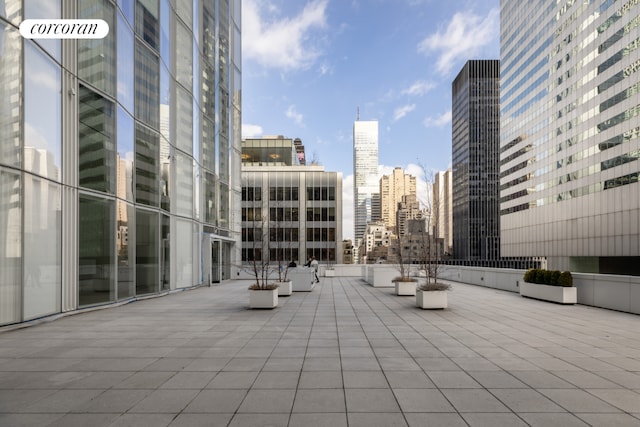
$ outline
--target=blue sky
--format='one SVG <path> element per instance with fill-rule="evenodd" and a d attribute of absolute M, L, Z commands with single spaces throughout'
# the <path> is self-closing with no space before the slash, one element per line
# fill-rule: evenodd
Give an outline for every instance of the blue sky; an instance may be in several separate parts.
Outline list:
<path fill-rule="evenodd" d="M 315 159 L 329 171 L 342 171 L 344 180 L 343 219 L 343 238 L 353 238 L 352 201 L 353 164 L 352 129 L 359 108 L 360 120 L 379 120 L 379 162 L 381 175 L 399 166 L 422 179 L 422 166 L 428 170 L 444 170 L 451 164 L 451 83 L 467 59 L 499 59 L 499 0 L 452 1 L 429 0 L 242 0 L 243 97 L 242 106 L 243 137 L 278 135 L 302 139 L 309 159 Z"/>

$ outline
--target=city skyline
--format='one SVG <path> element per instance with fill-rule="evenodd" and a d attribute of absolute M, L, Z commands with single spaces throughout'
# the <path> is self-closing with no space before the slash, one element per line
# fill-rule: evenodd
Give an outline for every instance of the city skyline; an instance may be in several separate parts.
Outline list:
<path fill-rule="evenodd" d="M 423 188 L 423 200 L 428 193 L 422 182 L 423 168 L 436 171 L 448 169 L 451 162 L 451 84 L 467 59 L 499 59 L 499 0 L 452 2 L 401 1 L 381 0 L 374 8 L 362 3 L 319 0 L 302 3 L 285 0 L 269 2 L 269 7 L 255 0 L 243 0 L 243 138 L 279 134 L 303 140 L 308 159 L 315 159 L 328 170 L 343 172 L 345 208 L 353 204 L 352 124 L 359 114 L 360 120 L 377 120 L 379 124 L 379 175 L 390 174 L 397 165 L 418 178 L 418 198 Z M 345 237 L 353 236 L 351 211 L 345 209 Z"/>

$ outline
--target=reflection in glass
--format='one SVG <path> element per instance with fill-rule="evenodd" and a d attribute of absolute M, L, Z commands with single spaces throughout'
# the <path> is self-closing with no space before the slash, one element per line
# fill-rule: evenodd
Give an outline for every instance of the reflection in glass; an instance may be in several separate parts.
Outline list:
<path fill-rule="evenodd" d="M 143 126 L 136 124 L 135 129 L 135 168 L 136 202 L 153 206 L 159 206 L 159 190 L 158 186 L 159 170 L 158 157 L 159 159 L 159 135 Z"/>
<path fill-rule="evenodd" d="M 176 152 L 177 163 L 176 168 L 177 173 L 176 178 L 176 213 L 191 218 L 193 215 L 193 191 L 194 187 L 193 183 L 194 171 L 192 158 L 179 152 Z"/>
<path fill-rule="evenodd" d="M 136 0 L 135 27 L 136 33 L 147 43 L 153 48 L 157 50 L 159 46 L 159 9 L 158 0 Z"/>
<path fill-rule="evenodd" d="M 202 166 L 212 172 L 216 172 L 215 149 L 215 129 L 213 121 L 203 117 L 202 122 Z"/>
<path fill-rule="evenodd" d="M 24 258 L 24 307 L 23 320 L 28 320 L 59 312 L 61 308 L 61 190 L 60 185 L 30 174 L 25 174 L 24 193 L 24 252 L 30 255 Z"/>
<path fill-rule="evenodd" d="M 81 19 L 101 19 L 107 22 L 111 30 L 106 37 L 99 39 L 78 39 L 78 76 L 97 88 L 112 96 L 115 96 L 115 81 L 116 77 L 115 64 L 115 49 L 114 6 L 106 0 L 78 0 L 78 17 Z"/>
<path fill-rule="evenodd" d="M 24 19 L 61 19 L 61 0 L 24 0 Z M 38 39 L 37 43 L 54 58 L 59 62 L 61 62 L 61 39 Z"/>
<path fill-rule="evenodd" d="M 161 218 L 162 223 L 161 226 L 161 234 L 162 244 L 161 248 L 162 252 L 161 261 L 161 286 L 162 290 L 166 290 L 170 289 L 170 239 L 170 218 L 166 215 L 162 215 Z"/>
<path fill-rule="evenodd" d="M 136 51 L 135 56 L 135 117 L 156 129 L 159 127 L 159 61 L 157 56 L 148 48 L 138 41 L 135 44 Z"/>
<path fill-rule="evenodd" d="M 164 138 L 160 138 L 160 186 L 161 208 L 166 211 L 170 211 L 170 199 L 171 177 L 171 160 L 175 154 L 171 154 L 175 152 L 175 151 L 171 145 Z"/>
<path fill-rule="evenodd" d="M 114 216 L 115 206 L 112 200 L 101 199 L 86 195 L 79 195 L 79 228 L 78 232 L 79 248 L 79 306 L 86 306 L 115 301 L 115 257 L 114 238 L 116 234 L 114 228 L 115 223 Z"/>
<path fill-rule="evenodd" d="M 180 83 L 190 90 L 192 89 L 192 69 L 193 65 L 192 50 L 192 44 L 193 44 L 191 32 L 182 24 L 177 21 L 176 24 L 176 43 L 175 47 L 176 61 L 176 81 Z"/>
<path fill-rule="evenodd" d="M 177 148 L 187 153 L 192 154 L 193 150 L 193 117 L 192 119 L 193 112 L 192 110 L 193 104 L 191 96 L 186 90 L 179 85 L 176 85 L 177 99 L 177 115 L 176 132 Z"/>
<path fill-rule="evenodd" d="M 171 131 L 171 77 L 169 71 L 162 62 L 160 65 L 160 119 L 160 131 L 162 136 L 168 140 L 172 140 Z"/>
<path fill-rule="evenodd" d="M 133 175 L 134 159 L 135 155 L 134 146 L 135 135 L 133 118 L 120 107 L 117 108 L 117 143 L 116 166 L 116 178 L 117 186 L 116 193 L 117 197 L 123 200 L 134 201 Z"/>
<path fill-rule="evenodd" d="M 0 3 L 0 17 L 4 17 L 10 22 L 16 25 L 20 24 L 21 18 L 21 6 L 22 0 L 2 0 Z M 1 23 L 0 26 L 1 29 Z"/>
<path fill-rule="evenodd" d="M 115 175 L 116 169 L 114 164 L 115 142 L 115 105 L 96 93 L 79 84 L 79 182 L 80 186 L 102 192 L 115 193 Z"/>
<path fill-rule="evenodd" d="M 24 169 L 55 181 L 60 181 L 61 169 L 61 74 L 60 67 L 54 63 L 41 51 L 31 43 L 25 40 L 25 68 L 31 71 L 25 74 L 24 101 L 24 122 Z"/>
<path fill-rule="evenodd" d="M 176 243 L 177 249 L 176 254 L 177 258 L 176 263 L 176 288 L 182 288 L 191 286 L 194 284 L 193 279 L 193 245 L 192 222 L 178 219 L 176 221 Z"/>
<path fill-rule="evenodd" d="M 0 21 L 0 163 L 14 167 L 19 167 L 21 156 L 20 123 L 21 97 L 19 96 L 21 84 L 21 69 L 20 65 L 22 49 L 22 39 L 18 31 L 12 27 Z M 21 2 L 12 0 L 7 3 L 4 8 L 0 7 L 0 14 L 6 10 L 8 17 L 19 12 Z"/>
<path fill-rule="evenodd" d="M 134 109 L 134 36 L 131 29 L 119 13 L 118 15 L 117 38 L 117 96 L 118 100 L 128 111 L 133 113 Z"/>
<path fill-rule="evenodd" d="M 160 56 L 165 65 L 169 65 L 170 63 L 170 17 L 170 0 L 160 0 Z"/>
<path fill-rule="evenodd" d="M 204 221 L 215 226 L 217 217 L 216 212 L 216 182 L 215 177 L 212 173 L 204 172 L 204 207 L 205 205 Z"/>
<path fill-rule="evenodd" d="M 118 5 L 121 10 L 131 26 L 135 25 L 134 24 L 134 4 L 135 0 L 118 0 Z"/>
<path fill-rule="evenodd" d="M 136 295 L 142 295 L 158 292 L 159 284 L 159 217 L 158 213 L 137 209 L 135 225 L 136 229 L 135 243 L 136 245 Z"/>
<path fill-rule="evenodd" d="M 21 270 L 22 260 L 22 242 L 21 238 L 22 218 L 22 212 L 20 175 L 0 168 L 0 325 L 11 323 L 20 322 L 22 282 Z"/>
<path fill-rule="evenodd" d="M 135 211 L 133 205 L 127 203 L 118 199 L 116 214 L 116 249 L 118 265 L 118 271 L 117 278 L 118 282 L 117 293 L 117 299 L 120 300 L 134 296 L 134 282 L 135 262 L 133 249 L 134 241 L 134 235 L 129 233 L 129 230 L 133 231 L 133 223 Z"/>
<path fill-rule="evenodd" d="M 219 223 L 220 227 L 227 227 L 229 220 L 229 188 L 227 184 L 220 182 L 219 187 L 220 196 L 219 201 Z"/>

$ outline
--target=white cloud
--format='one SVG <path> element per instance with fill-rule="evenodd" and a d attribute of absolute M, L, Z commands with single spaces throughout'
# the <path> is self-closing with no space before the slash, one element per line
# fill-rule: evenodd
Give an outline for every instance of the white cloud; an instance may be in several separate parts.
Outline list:
<path fill-rule="evenodd" d="M 263 135 L 263 129 L 262 127 L 258 125 L 248 124 L 242 124 L 242 138 L 252 138 Z"/>
<path fill-rule="evenodd" d="M 277 9 L 272 5 L 256 0 L 242 0 L 242 36 L 243 58 L 255 61 L 265 67 L 287 70 L 306 69 L 312 65 L 322 53 L 316 42 L 321 39 L 310 35 L 315 29 L 322 29 L 326 27 L 326 12 L 328 0 L 314 0 L 308 3 L 297 16 L 269 18 L 260 13 L 277 15 Z"/>
<path fill-rule="evenodd" d="M 482 48 L 488 45 L 499 37 L 499 10 L 495 8 L 490 10 L 487 16 L 483 17 L 476 15 L 470 11 L 459 12 L 455 14 L 445 30 L 433 34 L 421 41 L 418 45 L 418 52 L 427 53 L 434 51 L 439 55 L 436 66 L 438 72 L 445 74 L 449 72 L 458 61 L 470 59 L 482 52 Z"/>
<path fill-rule="evenodd" d="M 425 94 L 432 89 L 437 86 L 432 82 L 422 81 L 417 81 L 408 88 L 402 91 L 402 94 L 413 96 L 421 96 Z"/>
<path fill-rule="evenodd" d="M 304 118 L 302 114 L 297 112 L 296 107 L 295 105 L 290 105 L 288 109 L 286 110 L 285 115 L 286 117 L 291 119 L 298 125 L 303 125 L 303 120 Z"/>
<path fill-rule="evenodd" d="M 436 117 L 428 117 L 424 120 L 424 124 L 426 128 L 435 127 L 440 127 L 438 128 L 444 127 L 451 123 L 452 118 L 452 114 L 451 110 L 450 110 Z"/>
<path fill-rule="evenodd" d="M 396 121 L 402 118 L 415 109 L 415 104 L 411 104 L 409 105 L 405 105 L 401 107 L 395 109 L 393 116 L 393 121 Z"/>

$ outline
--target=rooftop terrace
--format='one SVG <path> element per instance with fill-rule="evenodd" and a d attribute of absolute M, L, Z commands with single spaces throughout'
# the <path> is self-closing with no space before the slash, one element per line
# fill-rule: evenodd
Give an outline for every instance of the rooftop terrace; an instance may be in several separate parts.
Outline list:
<path fill-rule="evenodd" d="M 237 281 L 71 316 L 27 328 L 0 332 L 0 426 L 19 426 L 321 426 L 636 426 L 640 425 L 640 316 L 579 305 L 566 306 L 526 299 L 514 293 L 455 283 L 449 295 L 449 308 L 441 312 L 416 309 L 414 297 L 396 297 L 391 288 L 372 288 L 357 278 L 324 278 L 313 292 L 282 297 L 276 310 L 248 310 L 248 281 Z"/>

